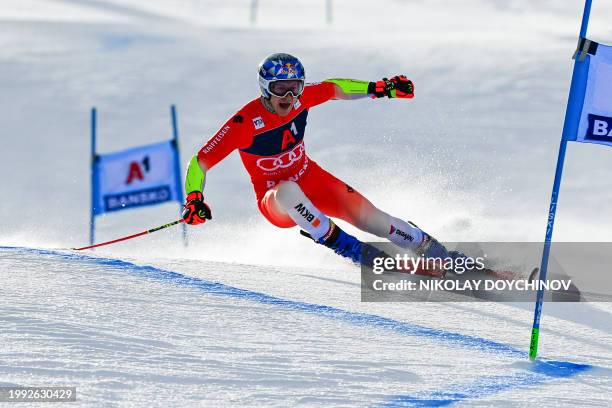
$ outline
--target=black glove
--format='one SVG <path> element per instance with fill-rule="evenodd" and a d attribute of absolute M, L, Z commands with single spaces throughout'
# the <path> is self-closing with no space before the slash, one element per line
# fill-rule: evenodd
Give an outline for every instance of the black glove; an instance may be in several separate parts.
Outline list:
<path fill-rule="evenodd" d="M 189 224 L 194 225 L 203 223 L 212 218 L 210 207 L 203 201 L 203 193 L 198 191 L 194 191 L 189 193 L 182 214 L 184 221 Z"/>
<path fill-rule="evenodd" d="M 397 75 L 390 79 L 384 78 L 382 80 L 375 82 L 370 82 L 368 88 L 368 93 L 373 95 L 378 98 L 386 96 L 390 98 L 414 98 L 414 87 L 413 82 L 403 75 Z"/>

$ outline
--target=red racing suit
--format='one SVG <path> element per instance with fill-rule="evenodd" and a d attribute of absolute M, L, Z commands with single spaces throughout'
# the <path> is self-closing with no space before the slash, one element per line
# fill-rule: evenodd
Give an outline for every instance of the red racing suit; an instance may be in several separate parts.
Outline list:
<path fill-rule="evenodd" d="M 335 94 L 335 84 L 327 82 L 313 84 L 307 84 L 299 98 L 295 100 L 293 108 L 287 116 L 282 117 L 267 110 L 259 98 L 253 100 L 247 104 L 225 123 L 216 134 L 197 153 L 198 162 L 208 171 L 237 148 L 243 164 L 250 176 L 256 195 L 259 209 L 270 222 L 280 227 L 290 227 L 296 225 L 287 214 L 274 214 L 269 211 L 264 198 L 266 192 L 282 181 L 296 181 L 315 206 L 328 216 L 340 218 L 353 223 L 364 208 L 372 206 L 364 197 L 349 186 L 321 168 L 307 156 L 303 138 L 309 109 L 332 99 Z"/>

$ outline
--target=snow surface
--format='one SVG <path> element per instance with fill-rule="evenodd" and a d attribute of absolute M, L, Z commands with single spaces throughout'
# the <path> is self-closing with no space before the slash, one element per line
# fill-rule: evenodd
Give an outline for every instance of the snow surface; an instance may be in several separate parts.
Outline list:
<path fill-rule="evenodd" d="M 257 268 L 252 266 L 177 260 L 157 260 L 155 268 L 118 260 L 53 251 L 2 247 L 0 255 L 4 283 L 0 313 L 3 329 L 0 338 L 4 347 L 0 355 L 1 385 L 33 384 L 76 385 L 80 404 L 140 406 L 147 400 L 159 406 L 203 405 L 208 406 L 416 406 L 460 401 L 466 405 L 531 405 L 605 406 L 611 397 L 610 331 L 587 326 L 584 316 L 577 322 L 547 317 L 542 352 L 548 357 L 572 358 L 580 364 L 546 360 L 537 364 L 528 363 L 524 349 L 529 311 L 484 302 L 473 308 L 470 304 L 359 304 L 359 286 L 354 283 L 354 274 L 330 270 Z M 571 305 L 572 311 L 596 317 L 598 310 L 589 305 Z M 607 317 L 611 311 L 609 306 L 599 314 Z"/>
<path fill-rule="evenodd" d="M 89 109 L 96 105 L 99 115 L 99 148 L 102 153 L 170 137 L 169 104 L 177 104 L 184 162 L 239 106 L 256 95 L 255 66 L 266 54 L 283 49 L 302 57 L 310 81 L 336 76 L 372 79 L 403 72 L 415 81 L 417 97 L 410 101 L 331 102 L 311 111 L 306 141 L 311 157 L 392 214 L 412 220 L 442 240 L 538 241 L 542 239 L 582 6 L 580 1 L 377 1 L 334 1 L 334 24 L 325 24 L 324 1 L 261 2 L 256 24 L 249 22 L 249 1 L 75 0 L 3 0 L 0 9 L 0 74 L 2 118 L 0 237 L 0 345 L 0 385 L 76 385 L 81 405 L 160 406 L 368 406 L 459 402 L 464 405 L 607 406 L 612 398 L 612 325 L 610 304 L 544 305 L 540 352 L 545 362 L 535 366 L 525 361 L 533 306 L 480 303 L 420 304 L 372 304 L 359 302 L 359 277 L 355 269 L 321 247 L 307 243 L 295 230 L 276 230 L 258 214 L 250 184 L 235 153 L 211 172 L 205 189 L 216 219 L 190 231 L 190 247 L 181 247 L 179 227 L 82 256 L 61 251 L 33 249 L 79 246 L 87 242 L 89 207 Z M 608 175 L 612 156 L 606 147 L 571 144 L 568 153 L 554 238 L 566 241 L 609 241 L 612 216 L 607 210 L 612 194 Z M 115 214 L 99 219 L 98 241 L 143 230 L 177 218 L 176 204 Z M 595 0 L 588 36 L 601 42 L 612 42 L 612 6 Z"/>

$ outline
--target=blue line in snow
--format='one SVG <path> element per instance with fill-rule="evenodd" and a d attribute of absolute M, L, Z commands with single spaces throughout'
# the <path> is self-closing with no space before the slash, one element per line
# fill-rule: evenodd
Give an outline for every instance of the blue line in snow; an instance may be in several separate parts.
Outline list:
<path fill-rule="evenodd" d="M 482 351 L 520 358 L 525 358 L 529 355 L 523 351 L 501 343 L 481 338 L 428 327 L 421 326 L 376 315 L 353 312 L 329 306 L 284 299 L 263 293 L 234 287 L 220 283 L 189 276 L 155 267 L 139 265 L 123 260 L 41 249 L 17 247 L 6 247 L 0 246 L 0 250 L 8 249 L 51 256 L 58 258 L 91 262 L 102 265 L 127 269 L 147 277 L 199 288 L 208 293 L 241 299 L 249 300 L 314 314 L 323 315 L 329 318 L 346 321 L 356 324 L 388 329 L 405 334 L 417 336 L 432 337 L 442 341 Z"/>
<path fill-rule="evenodd" d="M 516 372 L 511 375 L 478 377 L 472 383 L 464 384 L 453 384 L 445 389 L 420 393 L 413 395 L 399 395 L 390 398 L 378 406 L 382 408 L 419 407 L 444 407 L 458 402 L 482 398 L 520 387 L 539 385 L 558 378 L 567 378 L 578 374 L 592 368 L 593 366 L 559 361 L 538 361 L 525 363 L 526 372 Z"/>
<path fill-rule="evenodd" d="M 125 269 L 145 277 L 198 288 L 207 293 L 258 302 L 318 315 L 359 325 L 387 329 L 404 334 L 434 338 L 440 341 L 476 350 L 515 358 L 524 359 L 528 358 L 528 353 L 505 344 L 473 336 L 407 323 L 376 315 L 354 312 L 328 306 L 284 299 L 259 292 L 234 287 L 220 283 L 193 277 L 151 266 L 144 266 L 117 259 L 90 256 L 42 249 L 0 246 L 0 250 L 10 250 L 47 256 L 69 260 L 88 262 Z M 526 372 L 519 372 L 513 375 L 479 377 L 472 384 L 452 385 L 448 388 L 437 391 L 430 391 L 413 395 L 395 395 L 383 403 L 382 407 L 446 406 L 464 400 L 480 398 L 522 386 L 537 385 L 556 378 L 567 378 L 592 368 L 593 366 L 566 362 L 540 360 L 533 363 L 525 363 Z"/>

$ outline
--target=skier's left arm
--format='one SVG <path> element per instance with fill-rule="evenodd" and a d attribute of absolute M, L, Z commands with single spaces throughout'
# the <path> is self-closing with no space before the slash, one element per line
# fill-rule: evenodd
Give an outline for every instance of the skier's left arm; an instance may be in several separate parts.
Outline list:
<path fill-rule="evenodd" d="M 360 80 L 335 78 L 325 80 L 323 83 L 329 83 L 334 85 L 334 95 L 332 99 L 350 100 L 354 99 L 358 99 L 366 97 L 377 98 L 385 97 L 392 98 L 414 98 L 414 87 L 413 82 L 403 75 L 396 75 L 390 79 L 384 78 L 381 80 L 374 82 Z"/>

